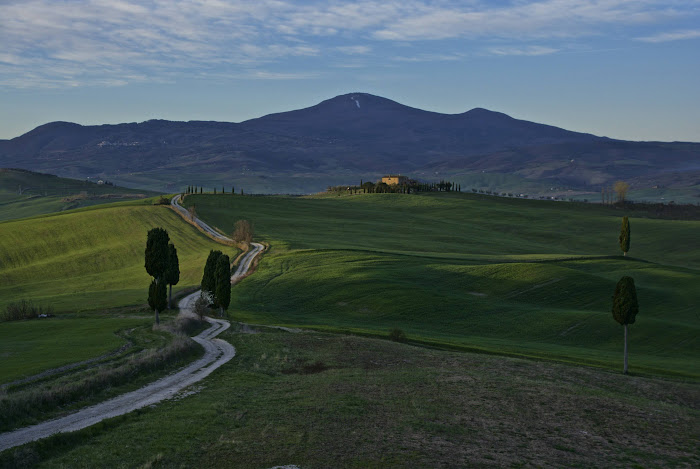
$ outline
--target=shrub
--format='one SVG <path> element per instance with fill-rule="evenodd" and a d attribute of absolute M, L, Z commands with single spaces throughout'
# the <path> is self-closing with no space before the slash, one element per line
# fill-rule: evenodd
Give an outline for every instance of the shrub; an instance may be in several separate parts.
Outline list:
<path fill-rule="evenodd" d="M 11 321 L 38 318 L 40 316 L 53 316 L 53 308 L 49 306 L 47 307 L 39 306 L 35 305 L 30 301 L 24 299 L 16 303 L 12 303 L 8 304 L 4 313 L 0 314 L 0 321 Z"/>
<path fill-rule="evenodd" d="M 396 342 L 402 342 L 402 343 L 407 341 L 407 338 L 405 334 L 401 329 L 395 328 L 389 332 L 389 339 Z"/>
<path fill-rule="evenodd" d="M 195 302 L 193 310 L 201 322 L 203 320 L 205 315 L 209 312 L 209 306 L 212 300 L 210 295 L 202 291 L 202 292 Z"/>

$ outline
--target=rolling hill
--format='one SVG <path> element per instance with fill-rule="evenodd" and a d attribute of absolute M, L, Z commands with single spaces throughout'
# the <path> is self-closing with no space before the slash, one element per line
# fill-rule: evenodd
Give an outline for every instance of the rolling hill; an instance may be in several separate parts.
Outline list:
<path fill-rule="evenodd" d="M 191 184 L 215 187 L 222 185 L 244 186 L 248 192 L 307 193 L 321 190 L 329 185 L 350 183 L 377 177 L 386 172 L 399 172 L 427 180 L 446 178 L 466 181 L 471 174 L 491 173 L 515 175 L 523 180 L 539 182 L 541 186 L 557 185 L 598 191 L 601 185 L 623 178 L 644 187 L 677 182 L 683 186 L 697 186 L 697 181 L 687 181 L 686 172 L 700 170 L 700 143 L 629 142 L 605 138 L 512 118 L 504 114 L 479 108 L 458 114 L 444 114 L 412 108 L 384 98 L 364 93 L 351 93 L 330 99 L 308 108 L 269 115 L 239 123 L 192 121 L 188 122 L 152 121 L 113 125 L 83 126 L 65 122 L 48 123 L 12 140 L 0 141 L 0 166 L 17 167 L 78 178 L 101 177 L 123 184 L 162 190 L 179 190 Z"/>
<path fill-rule="evenodd" d="M 433 346 L 519 355 L 617 369 L 621 359 L 621 328 L 612 318 L 610 300 L 620 276 L 631 275 L 636 281 L 641 310 L 633 327 L 635 372 L 699 377 L 693 358 L 698 355 L 698 319 L 694 305 L 699 303 L 700 253 L 694 242 L 700 222 L 658 219 L 651 214 L 631 212 L 632 246 L 629 257 L 621 257 L 617 238 L 623 213 L 615 208 L 580 203 L 562 204 L 454 193 L 424 193 L 413 195 L 391 194 L 360 194 L 349 196 L 277 197 L 245 197 L 225 195 L 187 195 L 185 205 L 195 204 L 199 216 L 228 233 L 238 218 L 254 222 L 257 240 L 270 242 L 271 248 L 263 258 L 258 272 L 236 287 L 230 312 L 232 319 L 255 324 L 272 324 L 383 336 L 396 326 L 417 342 Z"/>
<path fill-rule="evenodd" d="M 26 170 L 16 169 L 0 168 L 0 221 L 28 217 L 43 214 L 63 211 L 88 206 L 113 202 L 126 199 L 141 199 L 156 195 L 154 192 L 113 186 L 110 182 L 99 184 L 99 180 L 90 181 L 62 178 L 49 174 L 38 173 Z"/>
<path fill-rule="evenodd" d="M 173 292 L 198 285 L 209 249 L 222 249 L 221 245 L 206 237 L 165 206 L 155 206 L 138 201 L 117 203 L 109 206 L 99 206 L 25 219 L 0 222 L 0 308 L 4 308 L 8 303 L 26 299 L 42 305 L 50 305 L 60 313 L 145 304 L 150 278 L 144 268 L 143 263 L 147 231 L 155 227 L 161 227 L 167 230 L 178 251 L 180 270 L 180 283 L 173 288 Z"/>

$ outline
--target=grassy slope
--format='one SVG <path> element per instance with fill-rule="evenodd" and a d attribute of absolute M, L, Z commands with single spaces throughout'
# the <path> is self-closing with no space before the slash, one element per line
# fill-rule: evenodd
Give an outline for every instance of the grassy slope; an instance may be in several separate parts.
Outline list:
<path fill-rule="evenodd" d="M 90 182 L 65 178 L 60 178 L 52 175 L 22 171 L 0 169 L 0 221 L 22 218 L 111 202 L 120 198 L 141 198 L 155 194 L 149 191 L 102 185 Z M 22 188 L 22 194 L 19 194 L 19 188 Z"/>
<path fill-rule="evenodd" d="M 557 359 L 615 368 L 620 365 L 622 330 L 611 318 L 609 302 L 617 280 L 626 273 L 636 278 L 642 310 L 631 330 L 631 361 L 634 370 L 649 373 L 669 373 L 699 378 L 695 360 L 700 352 L 700 324 L 693 305 L 699 304 L 700 252 L 695 243 L 700 223 L 632 218 L 632 259 L 616 256 L 621 212 L 597 206 L 503 199 L 455 194 L 431 194 L 414 196 L 386 195 L 310 198 L 190 196 L 186 203 L 195 203 L 199 216 L 228 232 L 239 217 L 255 222 L 258 239 L 269 241 L 273 246 L 257 273 L 238 286 L 233 296 L 234 317 L 245 321 L 310 326 L 384 335 L 391 327 L 401 327 L 413 339 L 440 345 Z"/>
<path fill-rule="evenodd" d="M 9 382 L 22 377 L 36 374 L 44 370 L 49 369 L 99 356 L 118 348 L 126 342 L 123 338 L 115 334 L 114 331 L 147 323 L 142 319 L 110 318 L 89 319 L 55 318 L 50 320 L 32 321 L 22 321 L 0 324 L 0 383 Z"/>
<path fill-rule="evenodd" d="M 147 231 L 154 227 L 162 227 L 167 230 L 178 251 L 181 275 L 180 280 L 174 291 L 197 285 L 201 278 L 201 271 L 210 249 L 222 249 L 221 245 L 214 242 L 183 221 L 169 207 L 121 203 L 105 207 L 90 208 L 56 215 L 0 223 L 0 308 L 9 302 L 24 298 L 30 299 L 37 303 L 53 305 L 57 312 L 87 310 L 145 303 L 150 279 L 142 264 Z"/>
<path fill-rule="evenodd" d="M 464 353 L 451 353 L 356 337 L 312 333 L 296 334 L 271 333 L 235 334 L 228 332 L 224 335 L 239 351 L 235 359 L 212 374 L 192 395 L 159 404 L 69 435 L 61 435 L 0 454 L 0 466 L 37 465 L 41 467 L 211 467 L 262 468 L 293 464 L 306 468 L 341 467 L 513 467 L 697 467 L 698 406 L 696 385 L 629 376 L 578 367 Z"/>

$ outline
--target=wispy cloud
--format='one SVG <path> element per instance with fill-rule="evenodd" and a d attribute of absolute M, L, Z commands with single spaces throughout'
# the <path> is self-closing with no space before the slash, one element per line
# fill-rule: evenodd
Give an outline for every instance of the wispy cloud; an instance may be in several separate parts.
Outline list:
<path fill-rule="evenodd" d="M 655 35 L 637 38 L 637 40 L 645 42 L 654 43 L 668 42 L 671 41 L 686 40 L 700 38 L 700 29 L 693 30 L 686 30 L 676 31 L 661 33 Z"/>
<path fill-rule="evenodd" d="M 462 60 L 465 58 L 464 54 L 450 54 L 428 53 L 419 54 L 410 56 L 396 56 L 391 59 L 398 62 L 434 62 L 455 61 Z"/>
<path fill-rule="evenodd" d="M 510 56 L 536 56 L 553 54 L 559 51 L 559 49 L 550 47 L 538 46 L 528 46 L 524 47 L 491 47 L 487 49 L 488 53 L 493 55 Z"/>
<path fill-rule="evenodd" d="M 265 68 L 272 64 L 299 69 L 295 61 L 316 60 L 322 68 L 325 58 L 337 59 L 339 53 L 350 56 L 368 55 L 393 61 L 459 60 L 465 56 L 465 48 L 475 53 L 485 50 L 498 55 L 542 55 L 557 52 L 561 38 L 600 37 L 612 24 L 617 34 L 625 27 L 630 27 L 629 38 L 649 42 L 660 42 L 698 37 L 697 29 L 640 37 L 639 26 L 657 26 L 692 11 L 698 16 L 698 0 L 511 0 L 496 4 L 485 0 L 334 0 L 237 0 L 80 0 L 59 2 L 51 0 L 11 0 L 0 3 L 0 84 L 7 87 L 76 86 L 91 84 L 118 86 L 136 81 L 156 81 L 208 72 L 231 76 L 252 76 L 244 71 L 258 67 L 265 79 Z M 451 42 L 438 54 L 424 50 L 419 44 L 442 40 Z M 295 79 L 299 74 L 280 72 L 277 79 Z M 408 43 L 416 46 L 409 55 L 400 47 Z M 514 45 L 505 47 L 489 46 L 495 41 Z"/>
<path fill-rule="evenodd" d="M 361 55 L 370 53 L 373 49 L 371 47 L 362 45 L 357 45 L 353 46 L 340 46 L 335 49 L 345 54 L 352 55 Z"/>

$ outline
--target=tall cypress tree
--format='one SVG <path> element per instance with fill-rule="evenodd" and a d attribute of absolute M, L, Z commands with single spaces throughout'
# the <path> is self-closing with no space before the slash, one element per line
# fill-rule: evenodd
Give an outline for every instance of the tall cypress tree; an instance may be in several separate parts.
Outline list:
<path fill-rule="evenodd" d="M 207 259 L 204 269 L 201 285 L 202 290 L 210 293 L 215 295 L 216 281 L 216 269 L 218 258 L 224 254 L 218 250 L 211 250 Z"/>
<path fill-rule="evenodd" d="M 227 310 L 231 299 L 231 277 L 230 260 L 228 255 L 222 254 L 217 258 L 216 269 L 215 304 L 220 308 L 220 316 L 224 316 L 224 311 Z"/>
<path fill-rule="evenodd" d="M 619 238 L 620 247 L 623 252 L 623 254 L 625 257 L 630 247 L 630 227 L 628 217 L 624 216 L 622 221 L 621 230 Z"/>
<path fill-rule="evenodd" d="M 171 308 L 172 300 L 172 286 L 178 284 L 180 279 L 179 260 L 177 255 L 177 251 L 173 243 L 170 243 L 168 247 L 169 249 L 168 263 L 168 267 L 166 270 L 164 278 L 165 282 L 169 285 L 168 301 L 167 305 L 169 310 Z"/>
<path fill-rule="evenodd" d="M 620 324 L 624 326 L 624 362 L 623 373 L 627 375 L 628 365 L 627 330 L 627 326 L 635 322 L 636 315 L 639 310 L 635 284 L 633 278 L 624 275 L 617 284 L 613 298 L 612 314 L 614 319 Z"/>
<path fill-rule="evenodd" d="M 163 291 L 165 291 L 165 284 L 163 278 L 168 265 L 169 248 L 168 250 L 169 237 L 167 231 L 162 228 L 153 228 L 148 232 L 145 253 L 145 267 L 149 275 L 154 276 L 154 283 L 157 285 L 162 283 Z M 156 324 L 159 324 L 159 310 L 162 310 L 160 300 L 156 298 L 151 299 L 151 292 L 160 294 L 160 289 L 155 287 L 149 290 L 149 304 L 155 312 L 155 318 Z"/>

